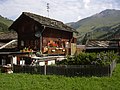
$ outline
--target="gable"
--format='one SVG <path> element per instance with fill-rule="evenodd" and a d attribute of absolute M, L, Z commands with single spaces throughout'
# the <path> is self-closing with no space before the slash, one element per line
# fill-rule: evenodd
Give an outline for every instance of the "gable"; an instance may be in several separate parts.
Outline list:
<path fill-rule="evenodd" d="M 56 29 L 70 32 L 78 32 L 76 30 L 70 27 L 63 23 L 63 22 L 52 19 L 38 15 L 32 13 L 24 12 L 23 12 L 21 16 L 8 28 L 11 29 L 16 29 L 16 27 L 18 24 L 19 22 L 20 24 L 23 18 L 28 18 L 34 20 L 35 22 L 39 22 L 38 23 L 43 25 L 44 26 Z"/>

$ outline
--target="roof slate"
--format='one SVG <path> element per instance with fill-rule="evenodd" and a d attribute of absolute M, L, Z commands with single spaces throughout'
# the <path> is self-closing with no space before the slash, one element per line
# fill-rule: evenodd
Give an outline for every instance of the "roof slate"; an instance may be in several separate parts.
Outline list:
<path fill-rule="evenodd" d="M 65 31 L 74 32 L 78 33 L 77 32 L 77 31 L 69 26 L 68 26 L 65 24 L 63 22 L 52 19 L 45 17 L 35 14 L 27 12 L 23 12 L 22 14 L 27 16 L 41 24 L 47 27 L 54 28 Z"/>
<path fill-rule="evenodd" d="M 116 41 L 107 41 L 99 40 L 101 41 L 95 40 L 90 40 L 86 45 L 86 47 L 117 47 L 118 46 L 118 42 Z"/>
<path fill-rule="evenodd" d="M 18 35 L 17 37 L 17 33 L 13 32 L 15 33 L 9 32 L 7 33 L 0 33 L 0 40 L 11 39 L 17 39 Z"/>

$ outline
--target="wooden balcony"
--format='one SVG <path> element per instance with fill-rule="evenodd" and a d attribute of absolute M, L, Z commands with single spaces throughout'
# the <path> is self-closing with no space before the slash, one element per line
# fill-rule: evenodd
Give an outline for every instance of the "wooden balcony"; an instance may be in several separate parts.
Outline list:
<path fill-rule="evenodd" d="M 48 48 L 44 48 L 43 53 L 50 54 L 55 54 L 66 55 L 68 50 L 67 48 L 62 48 L 54 47 L 50 47 Z"/>

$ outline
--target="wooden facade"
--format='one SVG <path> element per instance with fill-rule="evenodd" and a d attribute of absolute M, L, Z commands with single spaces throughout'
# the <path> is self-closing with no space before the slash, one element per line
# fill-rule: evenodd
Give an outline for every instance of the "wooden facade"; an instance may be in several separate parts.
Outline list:
<path fill-rule="evenodd" d="M 18 49 L 20 50 L 26 47 L 27 48 L 29 48 L 35 51 L 40 50 L 43 52 L 41 53 L 52 54 L 70 54 L 71 43 L 76 43 L 73 36 L 73 32 L 75 32 L 75 30 L 71 28 L 59 21 L 44 17 L 35 14 L 23 12 L 21 16 L 8 28 L 16 31 L 18 35 Z"/>

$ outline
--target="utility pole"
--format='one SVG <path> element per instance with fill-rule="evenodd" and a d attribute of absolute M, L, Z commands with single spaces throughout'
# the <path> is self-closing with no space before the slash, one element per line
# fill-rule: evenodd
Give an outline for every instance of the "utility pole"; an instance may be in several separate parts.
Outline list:
<path fill-rule="evenodd" d="M 47 3 L 47 8 L 48 16 L 49 18 L 49 12 L 50 6 L 49 8 L 49 3 Z"/>

